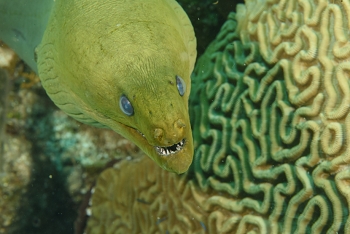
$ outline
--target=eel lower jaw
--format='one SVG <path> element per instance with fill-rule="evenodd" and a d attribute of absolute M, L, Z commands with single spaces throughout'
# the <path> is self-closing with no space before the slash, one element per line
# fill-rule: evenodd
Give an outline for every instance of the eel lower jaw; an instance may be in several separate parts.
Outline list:
<path fill-rule="evenodd" d="M 172 154 L 175 154 L 181 151 L 185 145 L 186 141 L 187 140 L 183 139 L 181 141 L 177 143 L 170 146 L 153 146 L 158 155 L 163 156 L 168 156 Z M 144 134 L 138 130 L 137 130 L 138 132 L 142 137 L 146 139 Z"/>

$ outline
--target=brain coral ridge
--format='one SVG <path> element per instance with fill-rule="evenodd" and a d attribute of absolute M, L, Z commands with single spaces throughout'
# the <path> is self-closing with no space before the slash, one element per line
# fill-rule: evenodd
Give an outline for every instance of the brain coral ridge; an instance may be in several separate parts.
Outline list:
<path fill-rule="evenodd" d="M 349 185 L 350 177 L 350 68 L 350 1 L 276 0 L 247 0 L 245 5 L 238 5 L 236 14 L 232 12 L 217 37 L 197 63 L 192 79 L 192 88 L 190 100 L 190 111 L 195 148 L 194 162 L 187 174 L 180 176 L 161 171 L 144 159 L 139 162 L 126 162 L 117 169 L 109 169 L 100 176 L 92 202 L 92 215 L 88 224 L 89 233 L 141 233 L 259 233 L 350 233 L 350 189 Z"/>

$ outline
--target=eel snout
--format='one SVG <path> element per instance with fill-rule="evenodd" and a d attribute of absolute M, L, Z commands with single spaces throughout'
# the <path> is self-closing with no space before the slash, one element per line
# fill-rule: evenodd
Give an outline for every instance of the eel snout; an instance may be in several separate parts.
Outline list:
<path fill-rule="evenodd" d="M 186 131 L 186 125 L 184 120 L 180 119 L 178 119 L 171 125 L 165 127 L 167 128 L 155 128 L 153 136 L 154 138 L 154 146 L 157 153 L 162 156 L 165 156 L 176 153 L 182 150 L 184 146 L 186 143 L 185 135 Z"/>

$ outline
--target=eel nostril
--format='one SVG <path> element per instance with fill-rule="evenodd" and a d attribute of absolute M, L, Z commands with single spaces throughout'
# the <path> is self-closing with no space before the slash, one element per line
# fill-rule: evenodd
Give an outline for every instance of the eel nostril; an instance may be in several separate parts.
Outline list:
<path fill-rule="evenodd" d="M 178 128 L 182 128 L 186 127 L 186 126 L 185 122 L 181 119 L 177 120 L 175 123 L 175 127 Z"/>
<path fill-rule="evenodd" d="M 156 128 L 154 132 L 154 138 L 158 139 L 160 142 L 162 140 L 164 133 L 162 129 Z"/>

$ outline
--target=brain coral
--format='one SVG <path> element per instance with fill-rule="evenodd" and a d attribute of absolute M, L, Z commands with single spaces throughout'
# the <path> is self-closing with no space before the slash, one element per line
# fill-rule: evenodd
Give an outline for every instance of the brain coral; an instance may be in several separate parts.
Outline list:
<path fill-rule="evenodd" d="M 231 13 L 216 39 L 198 61 L 194 74 L 190 101 L 195 153 L 194 163 L 187 174 L 180 177 L 155 168 L 145 159 L 138 163 L 126 162 L 118 169 L 109 169 L 100 176 L 92 202 L 92 215 L 86 228 L 89 233 L 186 233 L 350 233 L 350 78 L 350 1 L 300 0 L 246 0 L 246 4 L 237 6 L 237 14 Z"/>

